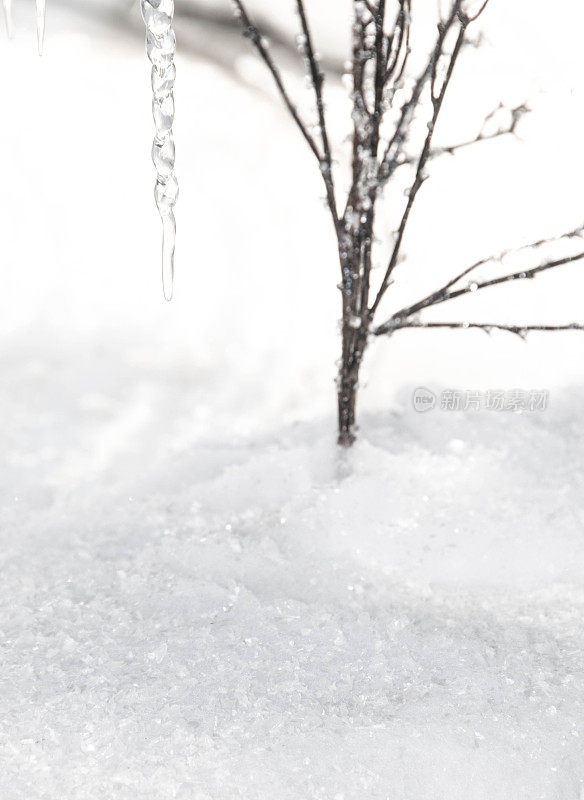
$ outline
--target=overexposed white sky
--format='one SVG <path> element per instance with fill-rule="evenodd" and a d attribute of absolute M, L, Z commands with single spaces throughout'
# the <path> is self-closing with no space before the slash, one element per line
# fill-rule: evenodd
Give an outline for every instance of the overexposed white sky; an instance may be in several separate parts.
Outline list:
<path fill-rule="evenodd" d="M 53 335 L 72 342 L 84 337 L 115 349 L 132 340 L 147 360 L 179 359 L 188 372 L 208 368 L 217 380 L 252 386 L 249 416 L 293 417 L 331 411 L 339 309 L 335 248 L 315 166 L 245 41 L 185 18 L 186 3 L 177 3 L 179 37 L 176 134 L 179 183 L 176 299 L 169 306 L 162 301 L 159 273 L 160 229 L 152 198 L 154 176 L 149 154 L 152 131 L 148 73 L 138 9 L 111 3 L 114 14 L 95 13 L 95 4 L 54 3 L 48 6 L 46 55 L 40 60 L 35 53 L 32 3 L 15 3 L 17 38 L 0 44 L 2 72 L 19 76 L 4 85 L 4 106 L 11 111 L 2 128 L 5 187 L 0 200 L 3 229 L 0 329 L 5 341 L 22 340 L 42 348 Z M 500 99 L 512 104 L 526 100 L 534 111 L 521 127 L 521 140 L 501 140 L 435 163 L 432 177 L 420 195 L 404 248 L 409 260 L 398 270 L 387 308 L 413 299 L 477 257 L 577 226 L 583 215 L 581 196 L 584 174 L 580 140 L 584 103 L 580 41 L 584 10 L 577 0 L 554 3 L 494 0 L 482 19 L 486 40 L 482 50 L 469 52 L 455 80 L 438 135 L 440 142 L 466 138 Z M 386 407 L 404 382 L 438 382 L 449 385 L 564 385 L 581 381 L 584 344 L 577 335 L 534 336 L 527 345 L 500 334 L 490 339 L 478 333 L 403 333 L 390 342 L 376 342 L 369 355 L 365 404 Z M 529 322 L 582 320 L 580 264 L 522 287 L 504 287 L 460 303 L 447 317 Z M 342 59 L 345 14 L 336 1 L 307 3 L 321 51 Z M 328 95 L 336 153 L 341 162 L 348 120 L 341 87 L 332 83 Z M 275 26 L 288 30 L 291 2 L 250 3 Z M 379 229 L 381 238 L 388 235 L 401 198 L 391 198 Z M 301 77 L 290 71 L 291 57 L 282 54 L 292 90 L 306 103 Z M 214 61 L 197 53 L 197 41 L 204 52 L 215 51 Z M 301 387 L 307 382 L 314 388 L 310 398 Z"/>

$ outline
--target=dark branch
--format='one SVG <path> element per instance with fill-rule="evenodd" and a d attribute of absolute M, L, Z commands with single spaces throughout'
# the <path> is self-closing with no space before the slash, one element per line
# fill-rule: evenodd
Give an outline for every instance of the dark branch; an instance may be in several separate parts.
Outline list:
<path fill-rule="evenodd" d="M 569 331 L 573 330 L 584 331 L 584 324 L 572 323 L 561 325 L 509 325 L 497 323 L 453 322 L 423 322 L 411 320 L 407 320 L 394 324 L 390 329 L 384 330 L 379 328 L 372 331 L 373 336 L 390 335 L 397 330 L 408 328 L 413 329 L 435 329 L 439 328 L 450 329 L 478 329 L 490 334 L 494 329 L 515 334 L 524 339 L 529 332 L 538 331 L 546 332 L 557 331 Z"/>
<path fill-rule="evenodd" d="M 410 24 L 411 4 L 410 0 L 400 0 L 398 13 L 393 28 L 393 33 L 387 38 L 387 55 L 385 67 L 384 84 L 387 86 L 392 79 L 395 86 L 403 76 L 410 51 Z M 398 71 L 397 67 L 401 57 L 401 64 Z"/>
<path fill-rule="evenodd" d="M 244 35 L 249 38 L 270 72 L 283 101 L 305 140 L 318 161 L 325 186 L 329 208 L 334 221 L 337 238 L 341 235 L 340 227 L 334 194 L 332 171 L 328 165 L 332 160 L 325 127 L 321 124 L 321 134 L 323 138 L 324 153 L 321 153 L 313 137 L 301 117 L 284 84 L 281 74 L 270 53 L 268 47 L 259 30 L 252 21 L 246 9 L 242 0 L 233 0 L 236 12 L 244 28 Z M 322 102 L 322 80 L 318 79 L 315 85 L 315 92 L 317 89 Z M 318 76 L 321 70 L 316 65 Z M 312 61 L 316 64 L 313 52 Z M 324 121 L 324 107 L 322 107 L 323 117 Z"/>
<path fill-rule="evenodd" d="M 584 225 L 556 239 L 542 239 L 527 246 L 479 260 L 424 298 L 394 313 L 384 324 L 374 326 L 374 318 L 390 284 L 397 266 L 414 204 L 427 175 L 428 162 L 444 153 L 453 154 L 473 144 L 516 133 L 521 119 L 528 110 L 524 104 L 509 109 L 501 105 L 486 117 L 476 137 L 449 145 L 434 145 L 434 135 L 460 53 L 471 43 L 467 30 L 486 10 L 489 0 L 446 0 L 448 8 L 441 17 L 420 74 L 404 81 L 410 54 L 412 0 L 353 0 L 352 51 L 352 151 L 350 184 L 342 214 L 339 209 L 324 96 L 324 74 L 314 46 L 306 9 L 308 0 L 294 0 L 300 21 L 300 46 L 316 107 L 315 127 L 304 121 L 290 96 L 267 43 L 246 11 L 247 0 L 232 0 L 245 32 L 267 67 L 288 110 L 318 162 L 326 190 L 327 203 L 335 225 L 342 278 L 342 348 L 338 384 L 339 444 L 348 445 L 355 440 L 356 402 L 361 364 L 369 339 L 404 329 L 477 329 L 488 333 L 498 329 L 524 338 L 531 331 L 584 331 L 584 324 L 526 325 L 456 321 L 423 321 L 418 312 L 465 295 L 509 282 L 534 278 L 541 273 L 584 259 L 583 251 L 494 278 L 463 281 L 480 267 L 502 262 L 504 256 L 584 234 Z M 371 292 L 377 206 L 384 188 L 401 166 L 412 164 L 407 194 L 381 283 L 372 303 Z M 418 135 L 417 117 L 425 113 L 427 130 Z M 386 139 L 384 124 L 391 128 Z"/>
<path fill-rule="evenodd" d="M 541 273 L 584 259 L 584 251 L 559 259 L 551 260 L 530 269 L 524 269 L 488 280 L 478 282 L 474 281 L 464 287 L 452 290 L 457 283 L 476 269 L 489 263 L 495 263 L 511 253 L 516 253 L 529 249 L 536 249 L 552 242 L 569 239 L 581 236 L 584 231 L 584 226 L 581 226 L 561 236 L 540 240 L 512 251 L 505 251 L 497 257 L 489 257 L 476 262 L 453 278 L 446 284 L 419 301 L 394 313 L 390 319 L 377 328 L 383 333 L 394 326 L 395 322 L 400 322 L 425 309 L 457 298 L 468 293 L 475 293 L 483 289 L 518 280 L 532 279 Z"/>
<path fill-rule="evenodd" d="M 444 154 L 454 155 L 459 150 L 464 149 L 478 143 L 489 141 L 508 135 L 515 135 L 519 124 L 521 120 L 530 110 L 525 104 L 507 109 L 502 105 L 486 116 L 480 131 L 474 138 L 450 145 L 434 147 L 430 152 L 429 161 Z M 488 132 L 485 128 L 495 115 L 500 113 L 503 108 L 511 114 L 508 125 L 499 126 L 496 130 Z M 401 166 L 414 163 L 417 159 L 407 156 L 403 156 L 399 160 L 396 166 Z"/>
<path fill-rule="evenodd" d="M 326 117 L 323 96 L 324 77 L 314 50 L 311 33 L 305 11 L 303 0 L 296 0 L 303 34 L 303 46 L 316 103 L 319 129 L 323 148 L 323 157 L 320 162 L 323 177 L 327 193 L 327 201 L 333 217 L 335 227 L 339 232 L 339 221 L 335 193 L 332 169 L 332 154 L 327 130 Z"/>
<path fill-rule="evenodd" d="M 434 149 L 432 155 L 436 156 L 443 153 L 454 154 L 457 150 L 465 148 L 479 142 L 492 140 L 507 135 L 515 135 L 519 124 L 521 120 L 530 110 L 526 104 L 507 109 L 501 103 L 498 108 L 491 112 L 485 119 L 477 136 L 472 139 L 468 140 L 452 145 L 439 147 Z M 496 130 L 489 132 L 485 130 L 488 124 L 496 115 L 501 113 L 501 111 L 507 111 L 511 114 L 507 125 L 499 126 Z"/>
<path fill-rule="evenodd" d="M 368 109 L 365 94 L 365 71 L 367 58 L 365 42 L 367 28 L 370 22 L 363 19 L 363 7 L 354 1 L 354 14 L 352 30 L 352 92 L 353 114 L 352 159 L 352 178 L 343 215 L 343 220 L 346 225 L 349 213 L 353 211 L 358 201 L 358 191 L 365 167 L 365 157 L 366 139 L 369 134 L 371 123 L 371 114 Z M 374 18 L 372 13 L 371 22 Z"/>
<path fill-rule="evenodd" d="M 415 112 L 419 105 L 423 90 L 431 75 L 433 60 L 435 56 L 434 50 L 423 71 L 415 82 L 408 100 L 402 104 L 399 114 L 399 118 L 392 135 L 388 142 L 380 165 L 378 181 L 380 189 L 385 185 L 402 162 L 401 155 L 407 139 L 408 129 Z"/>
<path fill-rule="evenodd" d="M 374 302 L 370 310 L 369 314 L 372 319 L 389 285 L 391 275 L 398 261 L 401 246 L 412 208 L 418 193 L 424 181 L 424 170 L 431 152 L 432 140 L 438 118 L 443 105 L 444 98 L 454 70 L 455 65 L 461 50 L 468 23 L 466 17 L 461 17 L 460 4 L 458 0 L 454 5 L 450 16 L 447 20 L 440 23 L 437 43 L 435 48 L 430 79 L 431 96 L 433 111 L 431 119 L 428 125 L 428 130 L 421 153 L 419 157 L 414 180 L 409 192 L 408 199 L 398 230 L 393 250 L 386 271 Z M 446 38 L 456 22 L 460 25 L 452 53 L 448 57 L 448 63 L 445 74 L 439 87 L 438 65 L 443 54 L 443 50 Z"/>
<path fill-rule="evenodd" d="M 306 125 L 301 118 L 297 109 L 290 97 L 284 85 L 282 77 L 259 30 L 251 20 L 241 0 L 233 0 L 239 19 L 244 27 L 244 36 L 250 40 L 272 75 L 277 88 L 287 108 L 313 153 L 320 162 L 322 158 L 317 146 Z"/>
<path fill-rule="evenodd" d="M 484 1 L 475 14 L 467 17 L 469 23 L 473 22 L 480 17 L 485 10 L 490 0 L 484 0 Z"/>

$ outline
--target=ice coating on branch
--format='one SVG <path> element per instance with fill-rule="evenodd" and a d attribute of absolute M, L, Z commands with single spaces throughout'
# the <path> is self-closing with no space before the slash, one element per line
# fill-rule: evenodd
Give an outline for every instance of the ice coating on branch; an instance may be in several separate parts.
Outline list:
<path fill-rule="evenodd" d="M 173 91 L 176 74 L 174 62 L 175 46 L 175 37 L 172 25 L 174 10 L 174 0 L 141 0 L 142 17 L 146 26 L 146 45 L 148 57 L 152 64 L 152 88 L 153 94 L 152 107 L 155 126 L 155 134 L 152 150 L 152 157 L 157 173 L 155 192 L 155 199 L 162 220 L 163 230 L 162 257 L 162 274 L 164 295 L 167 300 L 172 299 L 174 276 L 174 256 L 176 227 L 174 213 L 174 208 L 178 194 L 178 185 L 174 172 L 175 150 L 172 132 L 174 117 L 174 102 Z"/>

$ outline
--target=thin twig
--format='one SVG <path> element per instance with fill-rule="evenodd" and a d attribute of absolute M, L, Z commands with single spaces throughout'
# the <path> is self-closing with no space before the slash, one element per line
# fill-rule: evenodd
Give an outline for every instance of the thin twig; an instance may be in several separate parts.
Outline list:
<path fill-rule="evenodd" d="M 431 82 L 431 92 L 433 111 L 424 144 L 418 161 L 415 178 L 408 194 L 408 200 L 397 233 L 396 239 L 387 269 L 369 314 L 372 319 L 389 285 L 391 275 L 398 261 L 401 246 L 411 211 L 419 190 L 424 181 L 423 174 L 431 149 L 432 140 L 438 118 L 443 105 L 444 98 L 454 70 L 455 65 L 463 43 L 468 23 L 465 17 L 461 18 L 458 11 L 460 3 L 456 2 L 449 21 L 442 23 L 435 52 L 435 58 L 432 69 Z M 449 57 L 448 66 L 440 88 L 437 89 L 438 78 L 437 74 L 438 62 L 441 56 L 445 40 L 456 18 L 459 23 L 459 29 L 452 53 Z"/>
<path fill-rule="evenodd" d="M 399 83 L 403 76 L 410 51 L 410 0 L 400 0 L 398 13 L 393 28 L 393 33 L 388 39 L 388 48 L 385 69 L 384 84 L 387 86 L 391 80 L 395 84 Z M 396 74 L 396 69 L 401 53 L 403 53 L 402 62 L 399 69 Z M 397 38 L 397 45 L 393 49 L 393 44 L 396 30 L 399 31 Z"/>
<path fill-rule="evenodd" d="M 323 146 L 325 152 L 321 153 L 319 148 L 300 115 L 285 86 L 281 75 L 258 28 L 252 21 L 244 5 L 243 0 L 233 0 L 238 15 L 244 27 L 244 35 L 251 41 L 272 75 L 277 88 L 289 112 L 314 155 L 318 160 L 327 195 L 327 202 L 334 222 L 337 238 L 340 239 L 342 233 L 337 211 L 332 174 L 332 159 L 325 128 L 321 126 L 321 134 L 324 133 Z M 318 91 L 322 102 L 321 85 Z M 313 53 L 312 59 L 316 64 Z M 322 110 L 324 116 L 324 106 Z"/>
<path fill-rule="evenodd" d="M 326 117 L 323 96 L 324 77 L 314 50 L 310 29 L 305 11 L 303 0 L 296 0 L 304 38 L 303 47 L 315 96 L 318 118 L 319 129 L 323 148 L 323 157 L 320 162 L 327 193 L 327 199 L 336 229 L 339 230 L 339 222 L 332 168 L 332 154 L 327 130 Z"/>
<path fill-rule="evenodd" d="M 451 291 L 452 287 L 479 267 L 500 260 L 511 252 L 517 253 L 530 248 L 536 249 L 551 242 L 569 239 L 582 234 L 584 227 L 583 226 L 559 237 L 540 240 L 512 251 L 505 251 L 498 257 L 489 257 L 476 262 L 453 278 L 444 285 L 419 301 L 394 313 L 379 329 L 390 328 L 396 320 L 402 321 L 426 308 L 434 306 L 452 300 L 469 293 L 475 293 L 483 289 L 518 280 L 532 279 L 541 273 L 584 259 L 584 251 L 559 259 L 551 260 L 532 268 L 524 269 L 488 280 L 479 282 L 475 281 L 464 287 Z"/>
<path fill-rule="evenodd" d="M 432 148 L 429 158 L 431 160 L 445 154 L 454 155 L 457 151 L 482 142 L 491 141 L 495 139 L 509 135 L 515 135 L 520 121 L 525 114 L 529 113 L 530 109 L 524 104 L 507 110 L 511 113 L 511 118 L 509 124 L 489 133 L 484 132 L 485 125 L 504 107 L 501 104 L 497 109 L 486 116 L 480 131 L 474 138 L 450 145 L 439 146 Z M 397 166 L 402 166 L 413 163 L 417 160 L 413 157 L 403 156 L 398 161 Z"/>
<path fill-rule="evenodd" d="M 573 330 L 584 331 L 584 325 L 577 323 L 554 325 L 515 325 L 495 323 L 461 322 L 423 322 L 411 320 L 395 323 L 390 329 L 384 329 L 383 326 L 372 331 L 373 336 L 390 335 L 397 330 L 408 328 L 413 329 L 436 329 L 440 328 L 449 329 L 478 329 L 488 333 L 494 330 L 498 330 L 512 333 L 524 338 L 527 333 L 535 331 L 549 332 L 554 331 L 568 331 Z"/>
<path fill-rule="evenodd" d="M 271 73 L 278 90 L 287 108 L 313 153 L 320 163 L 322 157 L 314 139 L 309 132 L 307 127 L 301 118 L 296 106 L 291 99 L 285 86 L 279 70 L 275 63 L 259 30 L 251 20 L 241 0 L 233 0 L 239 17 L 244 27 L 244 34 L 252 43 Z"/>

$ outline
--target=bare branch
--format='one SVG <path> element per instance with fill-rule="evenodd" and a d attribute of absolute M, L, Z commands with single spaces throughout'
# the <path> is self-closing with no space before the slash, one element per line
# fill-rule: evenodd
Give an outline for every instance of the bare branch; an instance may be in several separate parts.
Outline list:
<path fill-rule="evenodd" d="M 408 100 L 404 102 L 400 110 L 400 116 L 393 133 L 386 147 L 379 170 L 379 187 L 382 188 L 392 176 L 397 167 L 401 166 L 401 154 L 407 138 L 407 132 L 415 111 L 418 107 L 424 88 L 430 77 L 432 70 L 432 66 L 435 55 L 434 50 L 423 71 L 415 82 Z"/>
<path fill-rule="evenodd" d="M 451 145 L 440 146 L 432 149 L 429 157 L 429 161 L 444 154 L 454 155 L 458 150 L 466 148 L 478 143 L 493 140 L 503 136 L 515 134 L 520 121 L 530 110 L 525 103 L 512 108 L 506 109 L 511 115 L 508 125 L 502 126 L 495 130 L 490 132 L 485 132 L 485 128 L 490 120 L 505 107 L 501 104 L 485 118 L 480 131 L 474 138 Z M 405 156 L 400 158 L 397 166 L 401 166 L 414 163 L 417 159 Z"/>
<path fill-rule="evenodd" d="M 389 43 L 384 31 L 386 10 L 386 0 L 379 0 L 374 18 L 375 32 L 374 54 L 375 58 L 374 91 L 374 107 L 369 123 L 368 135 L 363 143 L 368 155 L 357 178 L 366 178 L 360 184 L 358 213 L 361 220 L 359 234 L 355 237 L 356 243 L 355 250 L 362 266 L 362 273 L 360 277 L 360 290 L 357 303 L 352 311 L 358 314 L 363 324 L 367 313 L 372 262 L 372 248 L 375 217 L 375 200 L 377 181 L 368 181 L 367 173 L 373 163 L 376 171 L 380 137 L 380 133 L 384 110 L 383 106 L 386 81 L 387 62 L 389 57 Z M 400 0 L 400 11 L 404 6 L 410 0 Z M 402 30 L 406 27 L 402 22 Z"/>
<path fill-rule="evenodd" d="M 352 178 L 343 215 L 343 220 L 346 224 L 348 214 L 354 207 L 356 203 L 359 184 L 364 167 L 363 161 L 366 132 L 370 124 L 370 113 L 367 107 L 365 96 L 365 31 L 368 24 L 363 20 L 362 6 L 354 1 L 354 12 L 352 46 L 352 69 L 353 135 L 352 158 Z"/>
<path fill-rule="evenodd" d="M 559 259 L 551 260 L 530 269 L 524 269 L 495 278 L 479 282 L 475 281 L 461 288 L 450 291 L 459 281 L 481 266 L 499 261 L 511 252 L 516 253 L 529 249 L 536 249 L 555 241 L 565 240 L 579 236 L 584 232 L 584 226 L 581 226 L 561 236 L 540 240 L 512 251 L 505 251 L 497 257 L 489 257 L 476 262 L 456 276 L 446 284 L 419 301 L 394 313 L 391 318 L 381 325 L 381 329 L 390 327 L 397 321 L 401 321 L 427 308 L 452 300 L 469 293 L 474 293 L 486 288 L 518 280 L 532 279 L 541 273 L 584 259 L 584 251 Z"/>
<path fill-rule="evenodd" d="M 327 201 L 333 217 L 335 228 L 339 231 L 339 221 L 335 193 L 332 169 L 332 154 L 327 130 L 326 117 L 323 96 L 324 77 L 313 47 L 311 34 L 305 11 L 303 0 L 296 0 L 303 33 L 303 47 L 307 62 L 311 81 L 315 96 L 318 117 L 318 121 L 323 150 L 323 157 L 320 162 L 323 177 L 327 193 Z"/>
<path fill-rule="evenodd" d="M 385 4 L 385 0 L 379 0 L 379 4 L 377 12 L 375 16 L 375 54 L 376 60 L 375 71 L 375 96 L 373 116 L 375 124 L 380 122 L 382 111 L 383 90 L 385 83 L 385 72 L 386 64 L 384 56 L 384 46 L 385 42 L 384 29 L 385 13 L 386 9 Z M 376 124 L 374 136 L 378 139 L 379 124 Z"/>
<path fill-rule="evenodd" d="M 317 106 L 324 153 L 321 153 L 306 124 L 302 119 L 284 84 L 281 74 L 270 53 L 267 45 L 259 30 L 252 21 L 244 5 L 243 0 L 233 0 L 237 14 L 244 27 L 244 35 L 249 38 L 272 75 L 277 88 L 288 110 L 308 145 L 318 161 L 325 186 L 328 206 L 333 219 L 336 233 L 339 240 L 342 234 L 336 203 L 332 172 L 332 159 L 325 121 L 322 97 L 322 75 L 314 54 L 305 15 L 301 14 L 306 42 L 306 52 L 311 71 L 311 75 L 317 98 Z M 299 11 L 304 11 L 301 0 L 298 0 Z"/>
<path fill-rule="evenodd" d="M 438 302 L 454 299 L 464 294 L 478 291 L 482 289 L 517 280 L 532 279 L 538 274 L 571 263 L 584 259 L 584 251 L 580 253 L 560 259 L 554 260 L 530 269 L 509 274 L 485 281 L 472 283 L 471 285 L 448 293 L 443 300 L 437 301 Z"/>
<path fill-rule="evenodd" d="M 482 14 L 485 10 L 490 0 L 484 0 L 484 1 L 475 14 L 471 16 L 467 16 L 468 23 L 471 23 L 478 19 Z"/>
<path fill-rule="evenodd" d="M 523 115 L 528 111 L 525 104 L 510 108 L 501 105 L 485 118 L 476 137 L 446 145 L 434 145 L 434 134 L 460 53 L 470 41 L 467 30 L 486 10 L 489 0 L 445 0 L 448 6 L 441 18 L 420 74 L 404 86 L 403 77 L 409 64 L 412 0 L 353 0 L 352 51 L 352 140 L 351 179 L 344 210 L 339 211 L 333 159 L 324 94 L 324 73 L 314 46 L 307 13 L 307 0 L 294 0 L 300 21 L 300 45 L 316 107 L 315 127 L 304 121 L 290 96 L 268 46 L 246 11 L 247 0 L 233 0 L 244 31 L 269 69 L 286 106 L 319 163 L 329 208 L 335 225 L 342 279 L 339 288 L 342 293 L 342 345 L 337 388 L 339 444 L 350 445 L 355 439 L 356 406 L 360 369 L 371 336 L 389 335 L 404 328 L 501 330 L 524 338 L 531 331 L 584 331 L 584 324 L 532 325 L 454 321 L 423 321 L 418 312 L 470 293 L 512 281 L 531 279 L 544 272 L 571 263 L 584 261 L 584 250 L 561 258 L 548 259 L 528 269 L 518 270 L 516 265 L 535 261 L 517 260 L 514 272 L 486 280 L 466 279 L 480 267 L 496 265 L 507 255 L 584 234 L 584 225 L 562 236 L 537 241 L 518 249 L 476 261 L 429 295 L 395 313 L 381 325 L 374 325 L 374 318 L 398 264 L 413 206 L 427 175 L 428 162 L 444 153 L 453 154 L 471 145 L 515 133 Z M 411 163 L 409 187 L 383 277 L 374 299 L 370 297 L 377 209 L 384 188 L 399 168 Z M 425 113 L 427 130 L 418 135 L 417 117 Z M 385 120 L 392 129 L 385 143 L 382 134 Z M 395 114 L 388 115 L 395 102 Z"/>
<path fill-rule="evenodd" d="M 498 330 L 515 334 L 524 339 L 529 332 L 538 331 L 546 332 L 557 331 L 584 331 L 584 324 L 574 323 L 555 325 L 511 325 L 496 323 L 458 322 L 423 322 L 411 320 L 407 320 L 395 324 L 390 328 L 386 329 L 382 326 L 372 331 L 373 336 L 392 335 L 396 330 L 408 328 L 413 329 L 435 329 L 439 328 L 450 329 L 478 329 L 488 333 Z"/>
<path fill-rule="evenodd" d="M 369 313 L 372 319 L 389 285 L 391 275 L 397 263 L 401 246 L 411 211 L 419 190 L 424 181 L 424 169 L 429 158 L 434 131 L 453 72 L 458 57 L 463 43 L 467 25 L 466 18 L 461 19 L 459 2 L 456 2 L 448 20 L 440 24 L 437 44 L 435 49 L 430 82 L 433 111 L 425 141 L 418 162 L 415 177 L 409 191 L 408 200 L 398 230 L 393 250 L 383 279 L 374 302 Z M 443 49 L 446 38 L 456 20 L 458 20 L 459 28 L 456 40 L 440 88 L 438 88 L 438 63 L 443 53 Z"/>
<path fill-rule="evenodd" d="M 233 0 L 238 16 L 244 27 L 244 36 L 250 40 L 272 75 L 277 88 L 287 108 L 313 153 L 320 163 L 322 158 L 318 148 L 306 125 L 301 118 L 295 105 L 291 99 L 285 86 L 281 75 L 259 30 L 251 20 L 241 0 Z"/>
<path fill-rule="evenodd" d="M 414 114 L 419 105 L 423 90 L 430 77 L 441 54 L 442 44 L 439 39 L 430 54 L 424 69 L 415 82 L 409 97 L 403 104 L 400 110 L 400 117 L 395 127 L 394 132 L 387 144 L 379 171 L 379 187 L 382 188 L 392 176 L 396 169 L 405 164 L 415 163 L 416 158 L 402 157 L 403 148 L 406 142 L 408 129 Z M 464 15 L 461 10 L 461 1 L 454 3 L 451 15 L 440 24 L 450 27 L 456 18 L 464 20 L 466 27 L 476 20 L 484 11 L 490 0 L 486 0 L 475 15 L 469 17 Z M 437 148 L 431 152 L 431 158 L 444 152 L 451 152 L 462 147 L 472 144 L 474 140 L 450 147 Z M 519 119 L 511 122 L 512 128 L 504 132 L 514 133 Z M 485 139 L 495 138 L 495 135 L 483 135 L 478 136 L 477 141 Z M 513 110 L 512 114 L 523 110 L 523 106 Z M 483 127 L 492 116 L 490 114 L 483 123 Z M 407 49 L 409 50 L 409 31 Z M 466 39 L 464 45 L 470 40 Z M 503 135 L 503 129 L 499 135 Z"/>
<path fill-rule="evenodd" d="M 445 153 L 452 154 L 458 150 L 472 145 L 479 142 L 491 140 L 506 135 L 514 135 L 520 122 L 524 116 L 530 112 L 529 107 L 524 103 L 511 108 L 506 108 L 502 103 L 486 116 L 479 132 L 475 138 L 451 145 L 439 147 L 434 149 L 432 155 L 435 156 Z M 502 111 L 509 112 L 510 118 L 507 125 L 500 125 L 496 130 L 489 132 L 485 130 L 489 122 L 495 118 Z"/>
<path fill-rule="evenodd" d="M 394 85 L 400 81 L 404 73 L 410 50 L 410 28 L 411 0 L 400 0 L 398 12 L 393 28 L 393 33 L 387 40 L 388 45 L 385 71 L 384 84 L 386 85 L 393 79 Z M 401 53 L 403 53 L 401 66 L 396 74 L 397 67 Z M 396 40 L 395 31 L 398 30 L 397 42 L 396 47 L 393 46 Z"/>

